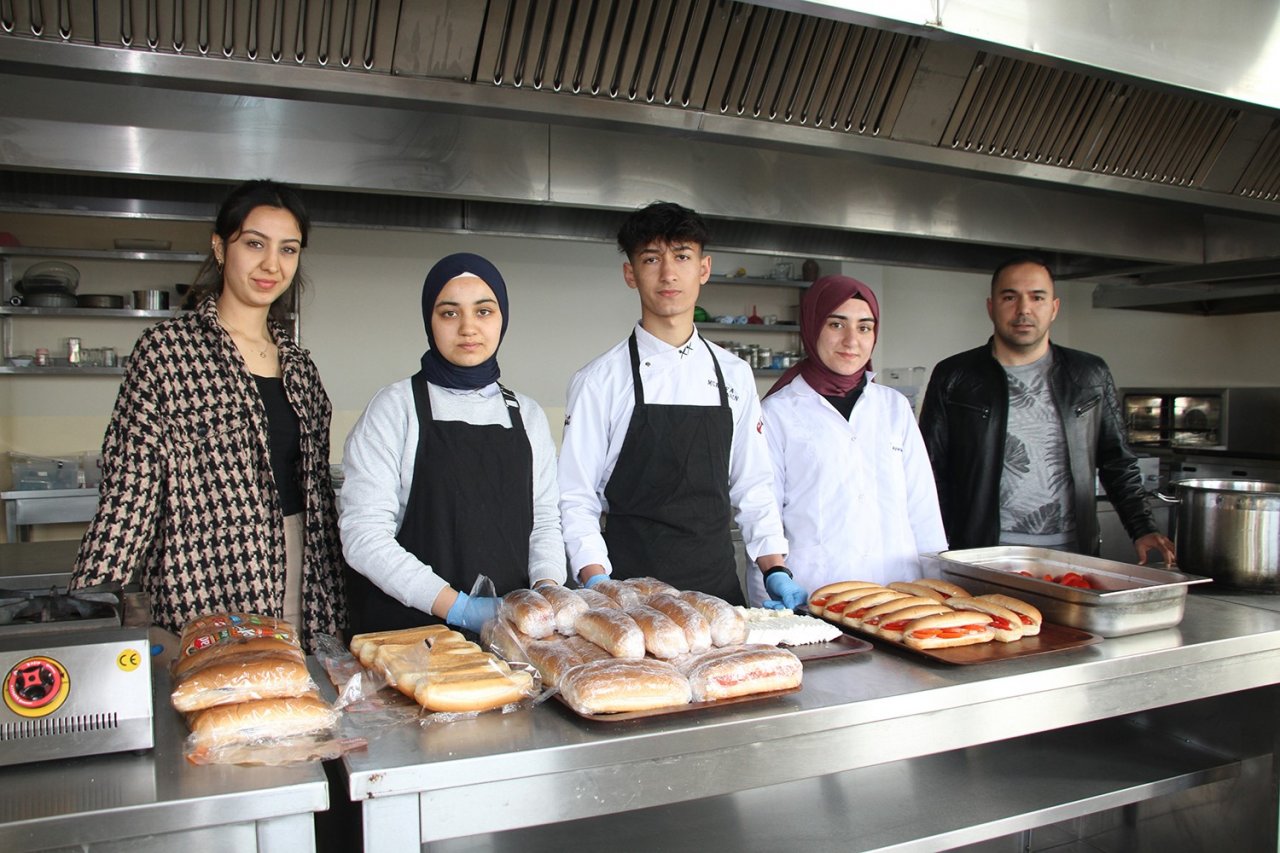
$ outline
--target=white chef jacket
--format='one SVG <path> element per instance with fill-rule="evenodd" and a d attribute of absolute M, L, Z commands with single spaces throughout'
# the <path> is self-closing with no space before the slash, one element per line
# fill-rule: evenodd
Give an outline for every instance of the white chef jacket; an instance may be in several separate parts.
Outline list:
<path fill-rule="evenodd" d="M 574 577 L 586 565 L 599 564 L 612 571 L 599 519 L 608 509 L 604 494 L 622 447 L 635 405 L 628 341 L 624 340 L 575 373 L 567 390 L 566 416 L 559 465 L 560 507 L 566 550 Z M 725 381 L 733 422 L 729 467 L 729 494 L 749 557 L 787 553 L 787 546 L 773 491 L 771 468 L 753 371 L 744 361 L 711 343 Z M 720 405 L 720 398 L 711 353 L 696 330 L 687 343 L 675 348 L 636 325 L 635 330 L 645 402 L 662 405 Z"/>
<path fill-rule="evenodd" d="M 947 546 L 931 465 L 910 404 L 899 391 L 871 382 L 871 372 L 848 422 L 800 376 L 763 402 L 767 441 L 774 467 L 777 497 L 791 550 L 787 562 L 797 582 L 808 591 L 836 581 L 858 579 L 884 584 L 921 577 L 918 554 L 945 550 Z M 748 576 L 749 599 L 756 604 L 768 597 L 759 577 Z"/>
<path fill-rule="evenodd" d="M 413 481 L 420 427 L 410 378 L 380 388 L 350 432 L 344 447 L 344 478 L 341 491 L 339 524 L 344 556 L 349 565 L 402 604 L 427 612 L 447 583 L 397 541 Z M 533 524 L 529 544 L 529 585 L 546 578 L 563 584 L 566 574 L 559 520 L 554 444 L 544 410 L 530 397 L 515 393 L 532 453 L 533 491 Z M 482 425 L 495 424 L 510 428 L 510 414 L 496 382 L 477 390 L 459 390 L 428 384 L 433 419 Z"/>

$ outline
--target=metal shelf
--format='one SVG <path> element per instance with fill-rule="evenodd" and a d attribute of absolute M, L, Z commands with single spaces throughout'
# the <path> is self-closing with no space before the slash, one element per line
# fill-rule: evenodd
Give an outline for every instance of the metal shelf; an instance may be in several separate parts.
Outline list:
<path fill-rule="evenodd" d="M 795 280 L 760 278 L 746 276 L 740 277 L 713 275 L 708 279 L 707 284 L 723 284 L 756 286 L 783 287 L 797 289 L 807 289 L 812 282 L 801 280 Z"/>
<path fill-rule="evenodd" d="M 89 366 L 83 367 L 62 366 L 20 367 L 5 365 L 0 367 L 0 375 L 62 376 L 121 376 L 124 372 L 124 367 Z"/>
<path fill-rule="evenodd" d="M 70 249 L 64 248 L 11 247 L 0 247 L 0 257 L 37 257 L 132 261 L 153 261 L 182 263 L 201 262 L 206 259 L 207 253 L 166 250 L 123 250 L 119 249 L 103 250 Z"/>
<path fill-rule="evenodd" d="M 701 321 L 694 324 L 701 330 L 791 333 L 799 334 L 800 329 L 798 324 L 785 323 L 767 324 L 752 324 L 724 323 L 705 321 Z"/>
<path fill-rule="evenodd" d="M 87 308 L 75 307 L 58 308 L 0 305 L 0 316 L 6 315 L 26 317 L 70 317 L 120 319 L 166 319 L 180 314 L 180 309 Z"/>

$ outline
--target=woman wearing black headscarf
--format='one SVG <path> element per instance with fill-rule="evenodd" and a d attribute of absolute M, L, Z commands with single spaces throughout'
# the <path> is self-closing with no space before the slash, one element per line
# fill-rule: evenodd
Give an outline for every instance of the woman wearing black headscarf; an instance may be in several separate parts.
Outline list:
<path fill-rule="evenodd" d="M 807 356 L 776 383 L 761 404 L 775 473 L 775 489 L 790 550 L 787 561 L 796 582 L 809 591 L 838 580 L 863 579 L 883 584 L 920 578 L 918 554 L 947 547 L 932 472 L 910 403 L 899 391 L 873 383 L 871 356 L 879 329 L 879 305 L 868 285 L 843 275 L 820 277 L 803 295 L 800 310 L 801 333 Z M 762 600 L 765 591 L 753 588 L 752 600 Z"/>
<path fill-rule="evenodd" d="M 345 443 L 340 525 L 344 556 L 353 570 L 348 581 L 352 633 L 410 627 L 441 621 L 476 632 L 495 613 L 497 599 L 468 595 L 479 574 L 492 579 L 498 597 L 517 588 L 564 581 L 566 573 L 558 507 L 554 445 L 544 411 L 532 399 L 500 386 L 497 354 L 509 317 L 506 284 L 496 267 L 479 255 L 460 253 L 443 258 L 430 270 L 423 285 L 422 308 L 428 343 L 418 374 L 378 390 Z"/>

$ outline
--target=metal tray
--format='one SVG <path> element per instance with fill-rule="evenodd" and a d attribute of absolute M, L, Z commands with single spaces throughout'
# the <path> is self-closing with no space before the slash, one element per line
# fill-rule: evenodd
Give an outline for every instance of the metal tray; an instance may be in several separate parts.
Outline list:
<path fill-rule="evenodd" d="M 1182 620 L 1188 585 L 1210 582 L 1208 578 L 1054 550 L 1020 546 L 999 546 L 995 547 L 945 551 L 930 559 L 939 572 L 972 592 L 1010 594 L 1040 608 L 1046 621 L 1077 628 L 1106 637 L 1118 637 L 1175 626 Z M 1069 570 L 1086 576 L 1095 586 L 1094 590 L 1069 587 L 1039 578 L 1044 574 L 1061 575 Z M 1028 571 L 1037 577 L 1022 576 L 1018 571 Z"/>
<path fill-rule="evenodd" d="M 794 654 L 803 662 L 842 657 L 869 652 L 873 644 L 845 633 L 829 641 L 795 646 L 781 646 Z"/>

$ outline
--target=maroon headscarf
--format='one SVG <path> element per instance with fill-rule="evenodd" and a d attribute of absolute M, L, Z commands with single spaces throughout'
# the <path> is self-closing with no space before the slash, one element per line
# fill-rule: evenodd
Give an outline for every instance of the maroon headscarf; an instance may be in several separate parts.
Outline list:
<path fill-rule="evenodd" d="M 866 371 L 872 367 L 870 359 L 856 374 L 845 376 L 834 372 L 825 366 L 817 355 L 817 342 L 827 318 L 849 299 L 856 298 L 865 301 L 869 306 L 879 332 L 879 310 L 877 298 L 867 285 L 848 276 L 829 275 L 820 278 L 803 293 L 800 304 L 800 332 L 806 355 L 799 363 L 786 371 L 767 393 L 766 397 L 778 391 L 800 376 L 820 395 L 834 396 L 847 394 L 860 384 Z"/>

